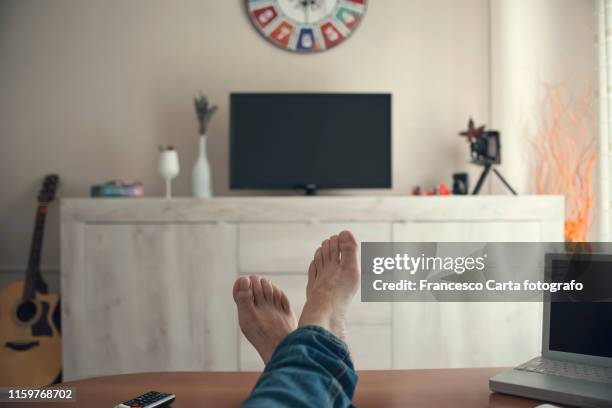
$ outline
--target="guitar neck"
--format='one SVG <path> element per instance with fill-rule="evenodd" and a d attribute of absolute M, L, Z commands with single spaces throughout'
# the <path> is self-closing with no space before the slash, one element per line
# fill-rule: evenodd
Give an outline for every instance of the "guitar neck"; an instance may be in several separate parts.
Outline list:
<path fill-rule="evenodd" d="M 32 299 L 37 291 L 44 293 L 47 293 L 47 285 L 43 280 L 40 272 L 40 268 L 44 231 L 47 211 L 48 209 L 47 205 L 39 204 L 37 209 L 29 256 L 28 262 L 28 266 L 26 274 L 26 280 L 23 295 L 24 300 Z"/>

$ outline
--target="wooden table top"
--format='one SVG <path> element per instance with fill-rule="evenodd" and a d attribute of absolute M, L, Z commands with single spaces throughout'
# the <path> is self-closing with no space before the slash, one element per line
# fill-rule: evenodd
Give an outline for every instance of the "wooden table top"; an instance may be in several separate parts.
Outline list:
<path fill-rule="evenodd" d="M 394 370 L 380 371 L 361 371 L 354 404 L 358 407 L 431 407 L 441 408 L 450 407 L 536 407 L 540 402 L 491 393 L 488 387 L 488 378 L 504 370 L 500 368 L 476 368 L 471 369 Z M 177 397 L 173 407 L 237 407 L 246 398 L 259 376 L 258 372 L 169 372 L 120 375 L 95 378 L 64 383 L 60 387 L 74 387 L 76 391 L 77 403 L 45 403 L 44 407 L 69 407 L 108 408 L 150 390 L 174 393 Z M 16 404 L 0 404 L 4 406 L 26 407 L 42 406 L 20 402 Z"/>

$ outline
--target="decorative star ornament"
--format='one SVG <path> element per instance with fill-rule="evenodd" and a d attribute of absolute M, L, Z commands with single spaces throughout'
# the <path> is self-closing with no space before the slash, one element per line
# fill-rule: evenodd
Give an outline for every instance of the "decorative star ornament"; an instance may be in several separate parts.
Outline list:
<path fill-rule="evenodd" d="M 474 122 L 472 118 L 471 117 L 468 123 L 468 128 L 466 131 L 460 132 L 460 136 L 463 136 L 467 138 L 469 142 L 473 143 L 474 142 L 482 137 L 485 132 L 485 127 L 484 125 L 477 128 L 475 127 Z"/>

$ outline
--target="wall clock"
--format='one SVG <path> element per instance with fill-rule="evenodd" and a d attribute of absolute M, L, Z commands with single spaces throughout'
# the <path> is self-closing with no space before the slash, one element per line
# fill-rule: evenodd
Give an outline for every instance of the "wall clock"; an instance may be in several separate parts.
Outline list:
<path fill-rule="evenodd" d="M 303 53 L 311 53 L 327 50 L 336 46 L 346 40 L 357 27 L 366 10 L 367 0 L 247 0 L 248 12 L 255 27 L 268 41 L 288 51 Z"/>

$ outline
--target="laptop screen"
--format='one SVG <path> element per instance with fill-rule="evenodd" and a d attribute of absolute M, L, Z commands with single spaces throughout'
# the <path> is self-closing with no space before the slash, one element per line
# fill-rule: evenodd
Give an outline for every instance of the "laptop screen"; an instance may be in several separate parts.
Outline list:
<path fill-rule="evenodd" d="M 554 351 L 602 357 L 612 358 L 612 302 L 607 301 L 593 302 L 581 302 L 577 299 L 555 302 L 555 300 L 562 300 L 553 298 L 550 307 L 549 350 Z M 588 276 L 588 280 L 595 279 L 608 284 L 599 285 L 594 298 L 606 294 L 603 292 L 609 290 L 612 279 L 612 262 L 589 259 L 552 259 L 552 266 L 553 280 L 555 275 L 563 274 L 564 280 L 579 277 L 581 281 L 585 282 L 585 276 Z"/>

